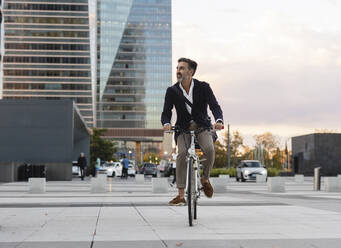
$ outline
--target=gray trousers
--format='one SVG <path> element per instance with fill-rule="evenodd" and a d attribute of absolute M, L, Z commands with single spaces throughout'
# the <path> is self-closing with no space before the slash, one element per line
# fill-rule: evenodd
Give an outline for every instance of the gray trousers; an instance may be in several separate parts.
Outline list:
<path fill-rule="evenodd" d="M 186 188 L 187 163 L 186 158 L 189 146 L 191 141 L 190 138 L 190 134 L 182 134 L 178 136 L 177 141 L 178 149 L 178 153 L 176 161 L 176 178 L 177 188 Z M 208 179 L 210 175 L 210 172 L 213 166 L 215 158 L 215 151 L 212 136 L 209 132 L 205 130 L 197 135 L 197 141 L 200 146 L 206 160 L 203 163 L 203 175 L 205 179 Z"/>

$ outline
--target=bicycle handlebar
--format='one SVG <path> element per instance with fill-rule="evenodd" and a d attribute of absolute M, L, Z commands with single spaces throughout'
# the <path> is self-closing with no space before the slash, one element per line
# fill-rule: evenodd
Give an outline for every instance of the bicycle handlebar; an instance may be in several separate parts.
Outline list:
<path fill-rule="evenodd" d="M 182 127 L 176 126 L 171 126 L 171 129 L 167 131 L 164 132 L 169 133 L 176 132 L 185 133 L 190 133 L 190 130 L 186 130 L 181 128 Z M 214 129 L 214 125 L 213 127 L 202 127 L 198 128 L 199 131 L 203 131 L 205 130 L 212 131 L 210 130 L 216 131 L 220 131 L 224 129 L 224 126 L 222 126 L 222 128 L 218 130 L 219 129 Z"/>

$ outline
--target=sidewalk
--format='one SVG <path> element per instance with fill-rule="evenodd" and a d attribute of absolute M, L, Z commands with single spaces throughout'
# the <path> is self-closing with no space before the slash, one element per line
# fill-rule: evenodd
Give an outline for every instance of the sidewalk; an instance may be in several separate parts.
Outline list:
<path fill-rule="evenodd" d="M 161 247 L 198 247 L 289 248 L 322 247 L 320 248 L 341 247 L 341 193 L 312 192 L 312 182 L 308 179 L 304 184 L 286 183 L 287 193 L 268 193 L 266 184 L 232 182 L 228 184 L 228 192 L 214 195 L 212 199 L 202 197 L 199 201 L 198 220 L 193 227 L 188 227 L 187 214 L 187 207 L 171 207 L 167 205 L 168 201 L 176 195 L 176 189 L 170 187 L 170 192 L 165 194 L 153 194 L 149 177 L 144 184 L 136 184 L 134 179 L 124 180 L 108 178 L 108 192 L 103 194 L 90 194 L 90 180 L 80 181 L 78 178 L 67 182 L 47 182 L 47 192 L 43 194 L 28 194 L 28 182 L 6 183 L 0 184 L 0 247 L 53 247 L 74 248 L 81 247 Z"/>

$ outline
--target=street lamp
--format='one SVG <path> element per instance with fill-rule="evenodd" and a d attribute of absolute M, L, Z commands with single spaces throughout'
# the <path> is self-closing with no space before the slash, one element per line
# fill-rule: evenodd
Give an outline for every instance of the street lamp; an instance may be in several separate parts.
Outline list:
<path fill-rule="evenodd" d="M 128 151 L 129 155 L 129 159 L 131 160 L 132 152 L 131 150 Z"/>

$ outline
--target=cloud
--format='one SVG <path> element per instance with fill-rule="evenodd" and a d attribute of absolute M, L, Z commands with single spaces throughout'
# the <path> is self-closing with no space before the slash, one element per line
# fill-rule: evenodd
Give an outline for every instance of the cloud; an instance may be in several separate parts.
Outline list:
<path fill-rule="evenodd" d="M 339 107 L 341 96 L 340 86 L 341 76 L 341 31 L 332 31 L 315 26 L 308 23 L 274 11 L 265 11 L 252 21 L 247 22 L 240 26 L 240 30 L 235 31 L 229 36 L 225 34 L 217 37 L 212 37 L 212 33 L 199 25 L 190 25 L 182 31 L 176 34 L 174 38 L 182 37 L 181 41 L 173 46 L 175 56 L 182 54 L 197 60 L 199 64 L 197 75 L 198 79 L 210 82 L 222 106 L 225 116 L 232 123 L 242 126 L 269 127 L 280 126 L 299 130 L 317 128 L 338 128 L 341 121 L 341 111 Z M 176 28 L 182 30 L 183 26 L 179 24 Z M 282 133 L 289 133 L 285 129 Z"/>

